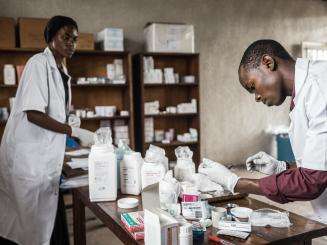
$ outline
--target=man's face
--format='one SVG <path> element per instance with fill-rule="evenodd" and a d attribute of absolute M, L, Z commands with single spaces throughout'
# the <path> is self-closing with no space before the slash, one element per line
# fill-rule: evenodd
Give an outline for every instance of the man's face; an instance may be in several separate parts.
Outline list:
<path fill-rule="evenodd" d="M 61 55 L 66 58 L 70 58 L 72 56 L 76 49 L 77 40 L 78 36 L 78 32 L 74 26 L 64 26 L 57 32 L 53 39 L 51 45 L 52 43 L 53 48 Z"/>
<path fill-rule="evenodd" d="M 261 102 L 268 106 L 273 106 L 273 105 L 277 106 L 283 103 L 286 97 L 282 92 L 282 77 L 278 71 L 278 70 L 269 69 L 266 65 L 262 64 L 257 68 L 255 68 L 248 70 L 244 69 L 242 66 L 239 71 L 239 79 L 242 86 L 252 94 L 254 94 L 256 102 Z"/>

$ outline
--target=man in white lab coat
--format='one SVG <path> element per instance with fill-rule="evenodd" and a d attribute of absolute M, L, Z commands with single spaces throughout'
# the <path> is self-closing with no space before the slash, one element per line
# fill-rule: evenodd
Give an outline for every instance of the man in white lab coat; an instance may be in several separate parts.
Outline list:
<path fill-rule="evenodd" d="M 291 110 L 290 115 L 291 122 L 289 132 L 292 147 L 296 161 L 296 166 L 302 168 L 327 171 L 327 61 L 312 61 L 305 59 L 298 59 L 295 61 L 283 47 L 277 42 L 273 40 L 258 40 L 251 44 L 244 53 L 239 68 L 239 79 L 241 84 L 246 90 L 255 95 L 256 102 L 262 102 L 268 106 L 277 106 L 282 104 L 287 96 L 292 96 Z M 257 170 L 268 175 L 273 174 L 277 174 L 291 167 L 288 163 L 276 160 L 264 152 L 261 152 L 247 159 L 247 164 L 248 170 Z M 327 190 L 317 198 L 311 202 L 318 220 L 327 223 Z M 291 188 L 296 191 L 296 187 L 292 186 Z M 297 188 L 301 188 L 300 184 Z"/>

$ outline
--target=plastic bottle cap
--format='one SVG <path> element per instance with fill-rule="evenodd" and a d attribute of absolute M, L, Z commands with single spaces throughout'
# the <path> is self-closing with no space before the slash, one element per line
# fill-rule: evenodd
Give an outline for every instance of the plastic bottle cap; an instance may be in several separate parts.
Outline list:
<path fill-rule="evenodd" d="M 128 209 L 134 208 L 138 206 L 139 202 L 139 200 L 135 198 L 123 198 L 118 200 L 118 206 L 119 208 Z"/>

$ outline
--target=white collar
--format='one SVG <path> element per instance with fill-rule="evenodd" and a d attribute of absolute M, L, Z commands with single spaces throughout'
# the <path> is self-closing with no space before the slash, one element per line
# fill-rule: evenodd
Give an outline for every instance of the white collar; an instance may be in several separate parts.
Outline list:
<path fill-rule="evenodd" d="M 54 57 L 52 53 L 52 52 L 49 47 L 47 47 L 45 48 L 43 53 L 47 56 L 49 63 L 52 68 L 57 68 L 57 65 Z"/>
<path fill-rule="evenodd" d="M 43 53 L 47 56 L 49 63 L 50 67 L 53 68 L 58 69 L 58 67 L 53 54 L 49 47 L 47 47 L 45 48 Z M 67 69 L 63 64 L 63 70 L 66 75 L 70 78 L 70 76 L 67 71 Z"/>
<path fill-rule="evenodd" d="M 308 74 L 310 60 L 302 58 L 298 58 L 296 61 L 295 68 L 295 76 L 294 80 L 295 86 L 295 95 L 294 102 L 296 105 L 296 101 L 299 94 L 304 84 Z"/>

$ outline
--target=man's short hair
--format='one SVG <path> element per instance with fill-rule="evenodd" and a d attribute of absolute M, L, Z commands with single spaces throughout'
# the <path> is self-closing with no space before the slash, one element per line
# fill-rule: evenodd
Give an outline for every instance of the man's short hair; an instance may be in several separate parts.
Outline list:
<path fill-rule="evenodd" d="M 291 56 L 282 45 L 278 42 L 274 40 L 266 39 L 261 39 L 263 40 L 258 40 L 252 43 L 245 51 L 241 60 L 239 68 L 242 66 L 244 69 L 249 70 L 254 68 L 255 69 L 259 67 L 261 60 L 262 56 L 266 54 L 275 57 L 273 56 L 278 57 L 285 60 L 291 60 L 292 58 Z"/>

